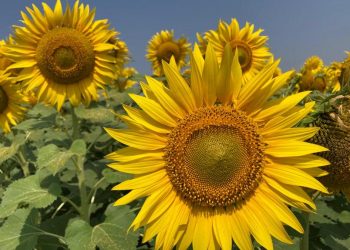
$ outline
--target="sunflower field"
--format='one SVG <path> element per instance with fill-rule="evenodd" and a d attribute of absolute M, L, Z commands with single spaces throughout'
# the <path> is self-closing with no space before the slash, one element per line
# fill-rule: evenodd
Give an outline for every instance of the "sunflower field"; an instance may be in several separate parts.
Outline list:
<path fill-rule="evenodd" d="M 30 5 L 21 12 L 21 24 L 13 26 L 12 32 L 0 44 L 0 250 L 121 250 L 172 249 L 187 250 L 275 249 L 284 250 L 332 249 L 341 250 L 350 249 L 350 147 L 350 57 L 350 53 L 327 66 L 319 56 L 308 57 L 301 69 L 282 72 L 267 44 L 268 37 L 251 23 L 240 24 L 237 19 L 219 20 L 215 29 L 197 34 L 197 41 L 192 45 L 185 36 L 177 36 L 174 30 L 162 30 L 153 35 L 147 46 L 146 59 L 154 71 L 150 77 L 127 65 L 132 60 L 128 47 L 108 20 L 95 18 L 95 9 L 76 0 L 72 5 L 55 0 L 55 4 Z"/>

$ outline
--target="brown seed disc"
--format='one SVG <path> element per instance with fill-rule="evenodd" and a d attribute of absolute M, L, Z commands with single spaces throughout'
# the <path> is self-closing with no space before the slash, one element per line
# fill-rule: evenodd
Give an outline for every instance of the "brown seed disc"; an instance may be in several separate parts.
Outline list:
<path fill-rule="evenodd" d="M 254 191 L 261 180 L 264 161 L 263 144 L 257 130 L 257 126 L 245 113 L 226 106 L 210 107 L 202 108 L 193 113 L 187 115 L 170 134 L 168 144 L 166 148 L 165 159 L 167 163 L 167 171 L 173 185 L 180 195 L 185 199 L 193 203 L 202 206 L 219 207 L 235 205 L 248 198 Z"/>
<path fill-rule="evenodd" d="M 239 62 L 241 66 L 243 72 L 245 72 L 249 70 L 251 66 L 253 61 L 252 52 L 251 48 L 245 43 L 241 41 L 237 41 L 233 40 L 235 41 L 231 41 L 231 46 L 233 49 L 233 50 L 237 49 Z"/>
<path fill-rule="evenodd" d="M 158 47 L 157 52 L 157 56 L 160 62 L 163 60 L 167 61 L 165 62 L 170 62 L 171 56 L 174 56 L 175 60 L 177 61 L 180 55 L 180 48 L 175 42 L 169 41 L 164 43 L 163 43 Z"/>
<path fill-rule="evenodd" d="M 92 45 L 85 35 L 74 29 L 70 28 L 60 27 L 49 31 L 42 37 L 38 44 L 36 56 L 38 66 L 42 74 L 47 78 L 61 84 L 70 84 L 75 83 L 87 77 L 92 74 L 94 68 L 95 60 L 94 50 Z"/>

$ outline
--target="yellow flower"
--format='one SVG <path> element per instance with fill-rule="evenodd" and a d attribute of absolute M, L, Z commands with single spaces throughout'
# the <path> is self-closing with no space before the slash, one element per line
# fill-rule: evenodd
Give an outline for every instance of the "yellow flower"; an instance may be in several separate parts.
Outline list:
<path fill-rule="evenodd" d="M 108 29 L 109 25 L 107 19 L 94 21 L 95 10 L 90 11 L 89 5 L 79 4 L 77 0 L 72 8 L 68 5 L 63 13 L 61 2 L 57 0 L 55 7 L 51 9 L 47 4 L 43 3 L 43 13 L 34 5 L 27 9 L 30 16 L 22 12 L 24 26 L 15 26 L 13 39 L 16 44 L 6 46 L 4 54 L 15 62 L 7 69 L 21 69 L 17 81 L 22 81 L 27 90 L 37 90 L 38 101 L 46 101 L 52 105 L 56 105 L 59 110 L 67 98 L 74 106 L 82 102 L 87 105 L 93 100 L 97 100 L 97 87 L 102 87 L 113 79 L 116 68 L 116 59 L 109 53 L 116 47 L 108 42 L 111 38 L 115 36 L 116 32 Z"/>
<path fill-rule="evenodd" d="M 23 105 L 28 103 L 28 99 L 24 95 L 19 92 L 17 85 L 12 84 L 9 78 L 9 74 L 5 74 L 1 73 L 0 76 L 0 127 L 5 134 L 11 131 L 10 126 L 12 125 L 16 125 L 23 117 L 26 109 Z"/>
<path fill-rule="evenodd" d="M 239 24 L 236 19 L 232 19 L 230 24 L 223 21 L 219 22 L 217 30 L 211 30 L 205 33 L 204 39 L 212 43 L 220 64 L 224 53 L 224 49 L 227 44 L 231 45 L 234 52 L 237 48 L 239 59 L 243 74 L 243 84 L 247 82 L 267 64 L 272 55 L 269 51 L 269 48 L 265 46 L 269 37 L 260 35 L 263 30 L 261 29 L 254 31 L 254 25 L 247 22 L 243 28 L 239 28 Z M 200 41 L 202 49 L 205 48 L 203 41 Z M 197 35 L 197 39 L 201 37 Z"/>
<path fill-rule="evenodd" d="M 120 90 L 124 90 L 130 88 L 138 82 L 130 79 L 133 75 L 138 74 L 137 70 L 135 68 L 131 67 L 125 67 L 127 68 L 123 68 L 121 72 L 120 77 L 118 80 L 118 87 Z"/>
<path fill-rule="evenodd" d="M 127 46 L 125 42 L 116 37 L 114 37 L 109 40 L 110 41 L 108 42 L 116 46 L 112 52 L 112 56 L 116 59 L 117 68 L 116 73 L 116 78 L 121 74 L 125 64 L 130 60 L 128 47 Z"/>
<path fill-rule="evenodd" d="M 7 67 L 13 63 L 12 61 L 3 54 L 4 48 L 6 44 L 6 41 L 4 40 L 0 40 L 0 71 L 2 71 L 6 70 Z"/>
<path fill-rule="evenodd" d="M 307 211 L 315 210 L 315 205 L 302 187 L 314 189 L 327 192 L 326 188 L 313 177 L 326 172 L 317 167 L 329 164 L 326 160 L 312 154 L 327 150 L 323 147 L 305 142 L 317 132 L 318 128 L 298 128 L 294 127 L 314 106 L 313 102 L 300 106 L 295 106 L 310 93 L 303 92 L 278 100 L 268 100 L 284 84 L 292 72 L 287 72 L 271 80 L 279 62 L 268 63 L 253 80 L 243 84 L 243 78 L 238 55 L 233 56 L 231 46 L 226 46 L 220 65 L 210 42 L 204 60 L 197 45 L 191 57 L 191 78 L 189 86 L 173 64 L 162 63 L 169 88 L 154 78 L 146 77 L 148 84 L 141 84 L 145 96 L 129 95 L 141 109 L 125 106 L 126 115 L 119 116 L 128 124 L 128 129 L 105 129 L 113 138 L 128 146 L 106 156 L 115 162 L 108 165 L 114 169 L 135 175 L 133 179 L 125 181 L 114 187 L 113 190 L 132 190 L 117 201 L 114 205 L 123 205 L 145 196 L 145 202 L 131 226 L 135 229 L 145 226 L 143 242 L 147 242 L 156 235 L 155 249 L 172 249 L 175 245 L 179 249 L 186 249 L 192 244 L 194 250 L 215 249 L 232 250 L 232 241 L 241 249 L 253 249 L 251 235 L 266 249 L 273 249 L 272 236 L 281 241 L 293 244 L 284 228 L 285 223 L 302 234 L 302 227 L 287 205 Z"/>
<path fill-rule="evenodd" d="M 163 75 L 162 61 L 164 60 L 169 63 L 172 56 L 174 57 L 177 65 L 180 70 L 185 64 L 185 59 L 189 52 L 190 48 L 190 44 L 185 37 L 182 37 L 177 40 L 174 39 L 174 31 L 163 30 L 159 33 L 156 33 L 148 43 L 147 52 L 146 58 L 152 63 L 153 73 L 154 75 L 159 76 Z"/>
<path fill-rule="evenodd" d="M 318 71 L 323 68 L 324 65 L 322 59 L 317 56 L 312 56 L 306 60 L 304 64 L 304 68 L 306 71 L 308 70 L 314 73 Z"/>

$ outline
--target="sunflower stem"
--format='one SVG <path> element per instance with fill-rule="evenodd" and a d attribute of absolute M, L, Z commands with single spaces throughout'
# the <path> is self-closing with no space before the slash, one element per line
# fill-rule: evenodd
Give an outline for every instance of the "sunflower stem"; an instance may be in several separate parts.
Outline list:
<path fill-rule="evenodd" d="M 84 169 L 84 157 L 80 156 L 77 156 L 77 172 L 78 182 L 80 193 L 81 204 L 80 205 L 80 214 L 82 218 L 83 219 L 87 222 L 89 223 L 90 221 L 88 197 L 87 195 L 86 184 Z"/>
<path fill-rule="evenodd" d="M 300 242 L 300 250 L 309 250 L 309 241 L 310 223 L 310 214 L 307 212 L 303 212 L 304 219 L 305 223 L 304 234 Z"/>
<path fill-rule="evenodd" d="M 90 222 L 89 207 L 88 197 L 86 187 L 86 183 L 84 167 L 84 157 L 80 155 L 77 155 L 76 158 L 75 164 L 77 169 L 77 173 L 78 183 L 80 194 L 80 198 L 81 202 L 79 211 L 82 219 L 89 223 Z M 72 137 L 73 141 L 79 138 L 80 137 L 80 133 L 79 120 L 76 114 L 75 108 L 72 104 L 71 108 L 72 114 L 72 120 L 73 132 Z"/>
<path fill-rule="evenodd" d="M 72 124 L 73 130 L 72 137 L 73 141 L 79 138 L 80 137 L 79 132 L 80 129 L 78 117 L 77 117 L 75 108 L 72 104 L 71 108 L 72 120 Z"/>

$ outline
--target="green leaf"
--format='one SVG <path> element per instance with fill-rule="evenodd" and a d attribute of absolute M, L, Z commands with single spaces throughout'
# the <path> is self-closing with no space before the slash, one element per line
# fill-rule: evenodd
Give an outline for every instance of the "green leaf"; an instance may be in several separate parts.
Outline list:
<path fill-rule="evenodd" d="M 27 119 L 20 123 L 16 126 L 14 127 L 18 130 L 22 130 L 25 131 L 35 129 L 41 129 L 49 127 L 52 125 L 52 122 L 46 120 L 36 119 Z"/>
<path fill-rule="evenodd" d="M 65 213 L 65 214 L 44 220 L 40 225 L 40 229 L 52 234 L 61 235 L 65 235 L 65 231 L 68 225 L 68 222 L 77 214 L 71 213 Z M 51 250 L 64 249 L 66 248 L 66 244 L 64 244 L 62 240 L 57 238 L 50 235 L 44 234 L 46 235 L 41 235 L 39 236 L 37 246 L 36 246 L 38 250 Z"/>
<path fill-rule="evenodd" d="M 28 111 L 28 115 L 31 117 L 47 117 L 53 114 L 57 113 L 57 112 L 52 106 L 43 104 L 41 103 L 36 104 L 33 108 Z"/>
<path fill-rule="evenodd" d="M 316 214 L 311 214 L 310 216 L 312 233 L 318 241 L 314 241 L 315 247 L 321 245 L 322 248 L 330 247 L 333 249 L 346 250 L 350 244 L 350 206 L 342 196 L 338 195 L 334 197 L 323 197 L 316 200 L 317 212 Z"/>
<path fill-rule="evenodd" d="M 78 118 L 87 120 L 92 123 L 97 123 L 101 124 L 113 122 L 115 120 L 115 116 L 112 109 L 108 109 L 103 107 L 89 108 L 88 109 L 81 106 L 80 106 L 75 109 L 76 114 Z"/>
<path fill-rule="evenodd" d="M 88 223 L 83 220 L 79 219 L 74 219 L 69 222 L 69 223 L 65 233 L 65 237 L 69 248 L 71 250 L 95 250 L 95 244 L 92 240 L 92 228 Z"/>
<path fill-rule="evenodd" d="M 86 153 L 86 144 L 84 140 L 80 139 L 76 140 L 72 143 L 70 150 L 73 153 L 77 155 L 84 156 Z"/>
<path fill-rule="evenodd" d="M 93 228 L 92 239 L 101 250 L 129 249 L 133 250 L 137 247 L 138 236 L 137 232 L 133 232 L 131 229 L 128 233 L 128 229 L 133 220 L 135 216 L 128 206 L 116 207 L 110 205 L 105 212 L 106 218 L 104 222 L 98 225 Z"/>
<path fill-rule="evenodd" d="M 135 234 L 128 233 L 117 225 L 110 223 L 102 223 L 94 227 L 93 232 L 92 239 L 98 247 L 102 250 L 135 250 L 137 243 L 138 238 Z"/>
<path fill-rule="evenodd" d="M 0 229 L 0 243 L 1 249 L 12 250 L 29 250 L 34 249 L 37 242 L 37 238 L 40 233 L 39 229 L 36 227 L 39 222 L 39 212 L 35 209 L 19 209 L 9 217 L 5 222 Z"/>
<path fill-rule="evenodd" d="M 61 191 L 60 187 L 53 177 L 40 176 L 40 171 L 37 174 L 15 181 L 9 185 L 4 194 L 2 201 L 0 205 L 0 219 L 8 216 L 16 210 L 18 205 L 22 203 L 28 204 L 36 208 L 43 208 L 48 206 L 54 202 Z"/>
<path fill-rule="evenodd" d="M 15 155 L 18 151 L 20 146 L 24 144 L 26 141 L 28 137 L 24 134 L 19 134 L 15 136 L 11 145 L 12 146 L 5 147 L 1 147 L 0 150 L 0 164 L 5 161 L 9 159 Z"/>
<path fill-rule="evenodd" d="M 45 168 L 47 169 L 54 175 L 62 169 L 70 158 L 73 156 L 73 152 L 63 150 L 58 148 L 57 146 L 53 144 L 49 144 L 49 145 L 43 147 L 39 149 L 38 154 L 37 164 L 40 169 Z"/>

